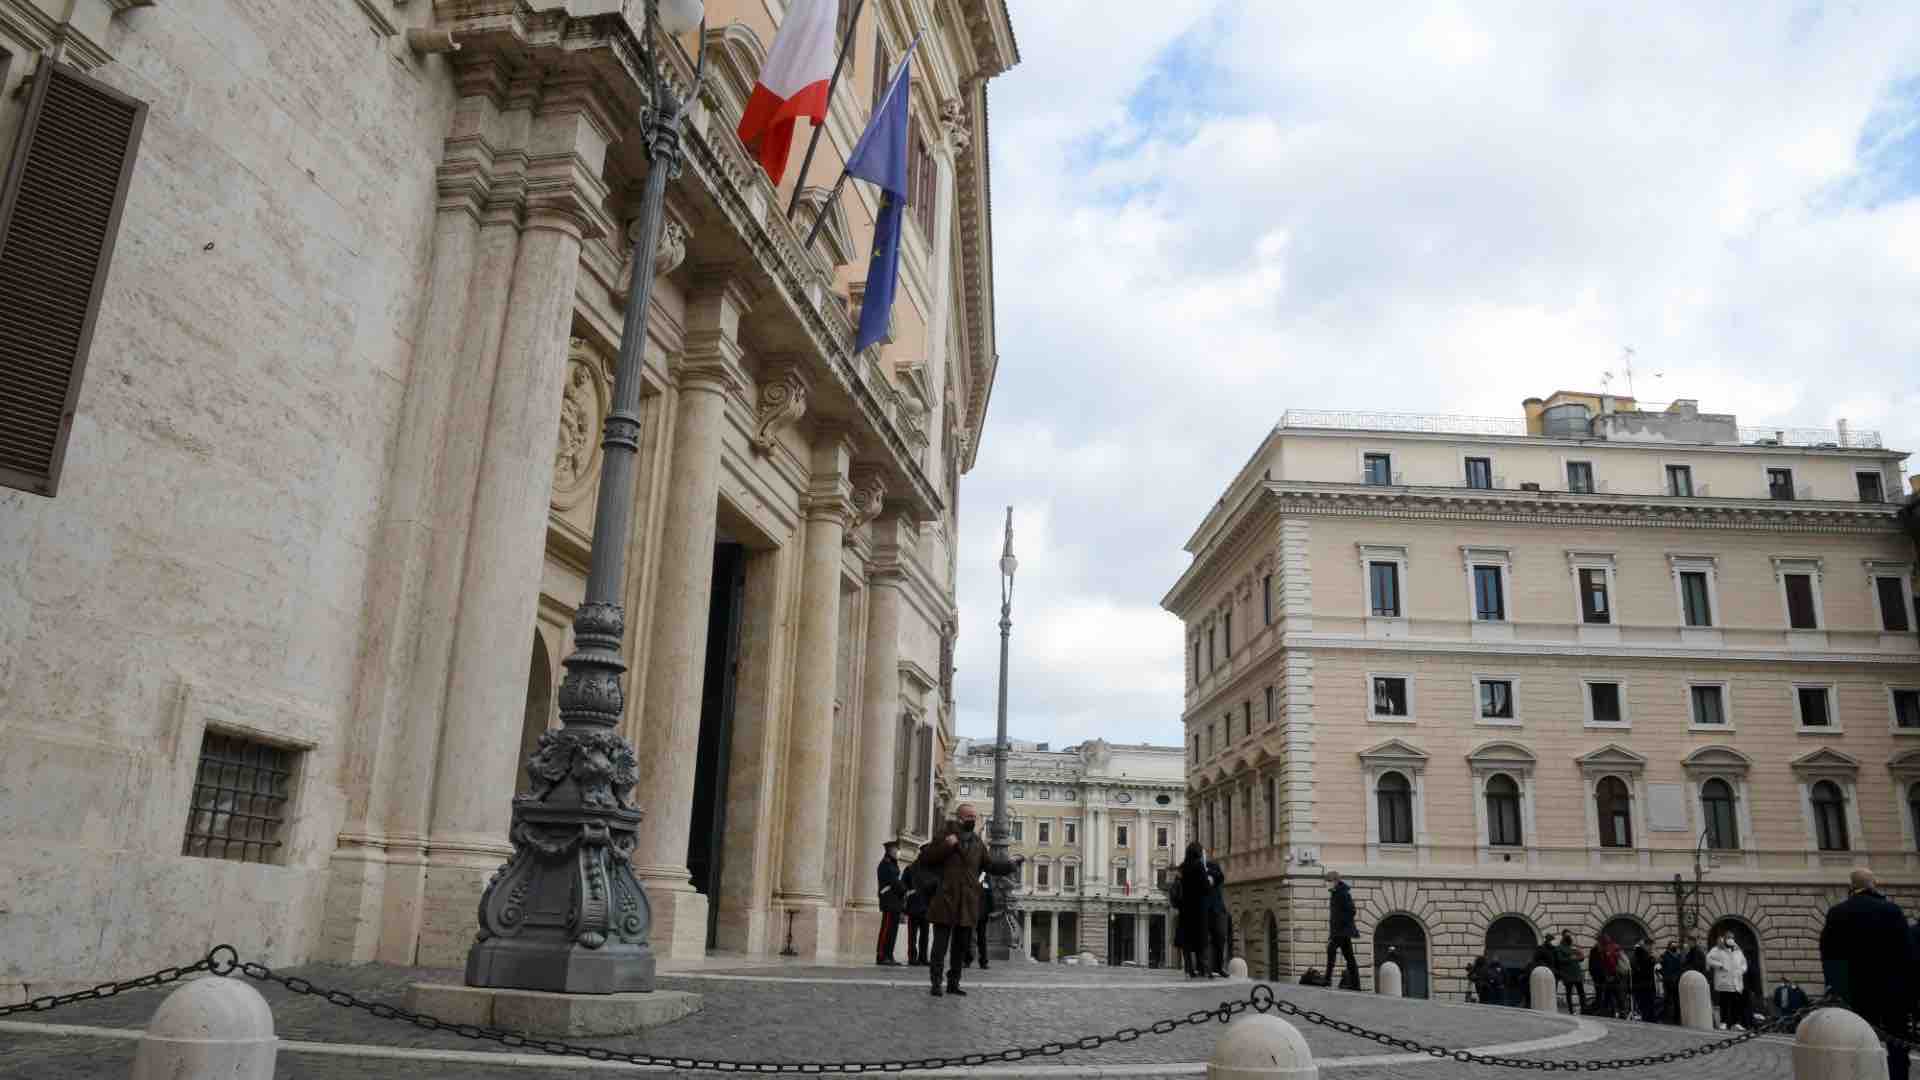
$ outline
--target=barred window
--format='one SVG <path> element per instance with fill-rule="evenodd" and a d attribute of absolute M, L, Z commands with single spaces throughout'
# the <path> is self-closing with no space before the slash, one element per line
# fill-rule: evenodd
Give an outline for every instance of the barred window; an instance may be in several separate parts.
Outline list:
<path fill-rule="evenodd" d="M 258 863 L 280 862 L 288 800 L 299 752 L 234 735 L 208 731 L 203 736 L 190 811 L 185 828 L 182 855 Z"/>

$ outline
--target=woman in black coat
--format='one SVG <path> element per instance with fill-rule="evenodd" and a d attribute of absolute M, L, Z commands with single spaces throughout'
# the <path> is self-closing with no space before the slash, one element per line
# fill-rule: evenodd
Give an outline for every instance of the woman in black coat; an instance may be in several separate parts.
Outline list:
<path fill-rule="evenodd" d="M 1209 897 L 1214 887 L 1206 866 L 1202 846 L 1194 841 L 1187 846 L 1185 859 L 1178 869 L 1180 894 L 1177 905 L 1176 945 L 1182 949 L 1186 974 L 1190 978 L 1206 977 L 1209 936 L 1207 909 Z"/>

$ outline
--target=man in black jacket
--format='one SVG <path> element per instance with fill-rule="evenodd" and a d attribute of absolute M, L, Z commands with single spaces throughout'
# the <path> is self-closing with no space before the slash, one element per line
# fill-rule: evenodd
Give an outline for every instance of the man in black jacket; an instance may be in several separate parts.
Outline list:
<path fill-rule="evenodd" d="M 889 840 L 883 844 L 883 856 L 877 866 L 878 901 L 882 917 L 877 945 L 876 964 L 883 966 L 899 966 L 894 956 L 900 917 L 904 909 L 904 886 L 897 859 L 898 840 Z"/>
<path fill-rule="evenodd" d="M 1355 915 L 1356 911 L 1349 887 L 1337 871 L 1329 870 L 1326 877 L 1330 882 L 1329 939 L 1327 948 L 1326 967 L 1328 978 L 1332 978 L 1336 952 L 1344 956 L 1346 966 L 1344 974 L 1338 984 L 1343 988 L 1358 988 L 1358 968 L 1351 941 L 1357 934 Z"/>
<path fill-rule="evenodd" d="M 1227 876 L 1209 851 L 1206 856 L 1205 868 L 1212 887 L 1207 899 L 1206 914 L 1211 972 L 1215 977 L 1226 978 L 1230 936 L 1229 915 L 1225 904 L 1223 886 Z"/>
<path fill-rule="evenodd" d="M 1685 960 L 1679 950 L 1677 941 L 1669 940 L 1666 950 L 1659 959 L 1659 969 L 1663 993 L 1662 1023 L 1679 1024 L 1679 981 L 1686 968 Z"/>
<path fill-rule="evenodd" d="M 1913 943 L 1902 909 L 1878 892 L 1874 875 L 1862 867 L 1851 872 L 1850 897 L 1828 911 L 1820 940 L 1821 961 L 1828 991 L 1839 995 L 1856 1012 L 1885 1033 L 1903 1031 L 1913 1002 Z M 1907 1045 L 1892 1039 L 1888 1043 L 1888 1080 L 1908 1080 L 1909 1068 Z"/>

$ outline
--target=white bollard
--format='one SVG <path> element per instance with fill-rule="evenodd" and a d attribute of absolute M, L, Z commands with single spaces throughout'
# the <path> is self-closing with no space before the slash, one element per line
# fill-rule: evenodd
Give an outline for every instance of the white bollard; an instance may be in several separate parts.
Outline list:
<path fill-rule="evenodd" d="M 188 982 L 165 998 L 151 1019 L 139 1043 L 131 1074 L 132 1080 L 272 1080 L 276 1068 L 277 1045 L 270 1008 L 258 990 L 236 978 L 214 976 Z"/>
<path fill-rule="evenodd" d="M 1558 1007 L 1556 998 L 1557 980 L 1552 969 L 1543 966 L 1533 968 L 1529 976 L 1530 1008 L 1535 1011 L 1556 1012 Z"/>
<path fill-rule="evenodd" d="M 1889 1075 L 1887 1052 L 1870 1025 L 1857 1014 L 1842 1008 L 1821 1008 L 1810 1014 L 1800 1022 L 1792 1050 L 1793 1076 L 1798 1080 L 1886 1080 Z"/>
<path fill-rule="evenodd" d="M 1386 961 L 1379 968 L 1376 975 L 1376 992 L 1382 996 L 1403 997 L 1403 976 L 1399 965 L 1393 961 Z"/>
<path fill-rule="evenodd" d="M 1207 1080 L 1318 1080 L 1319 1073 L 1306 1040 L 1292 1024 L 1278 1016 L 1259 1014 L 1244 1016 L 1230 1023 L 1217 1044 L 1207 1066 Z"/>
<path fill-rule="evenodd" d="M 1683 1027 L 1699 1030 L 1714 1030 L 1714 1012 L 1711 993 L 1707 977 L 1696 971 L 1688 971 L 1682 974 L 1679 984 L 1680 1012 Z"/>
<path fill-rule="evenodd" d="M 1228 963 L 1227 970 L 1228 976 L 1233 979 L 1247 979 L 1249 973 L 1246 961 L 1241 957 L 1233 957 Z"/>

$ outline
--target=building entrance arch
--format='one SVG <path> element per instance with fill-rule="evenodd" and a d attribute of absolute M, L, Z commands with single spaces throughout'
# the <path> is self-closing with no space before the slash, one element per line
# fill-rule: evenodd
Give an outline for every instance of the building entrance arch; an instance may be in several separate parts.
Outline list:
<path fill-rule="evenodd" d="M 1402 971 L 1404 996 L 1411 998 L 1426 998 L 1430 996 L 1427 951 L 1427 934 L 1418 920 L 1406 914 L 1395 914 L 1381 920 L 1374 931 L 1373 956 L 1376 966 L 1392 959 L 1398 963 Z"/>
<path fill-rule="evenodd" d="M 1763 1003 L 1765 996 L 1765 984 L 1757 935 L 1751 926 L 1743 919 L 1732 917 L 1724 917 L 1714 923 L 1707 946 L 1710 949 L 1718 944 L 1726 934 L 1731 933 L 1746 959 L 1747 967 L 1743 986 L 1751 1008 L 1759 1008 Z"/>

